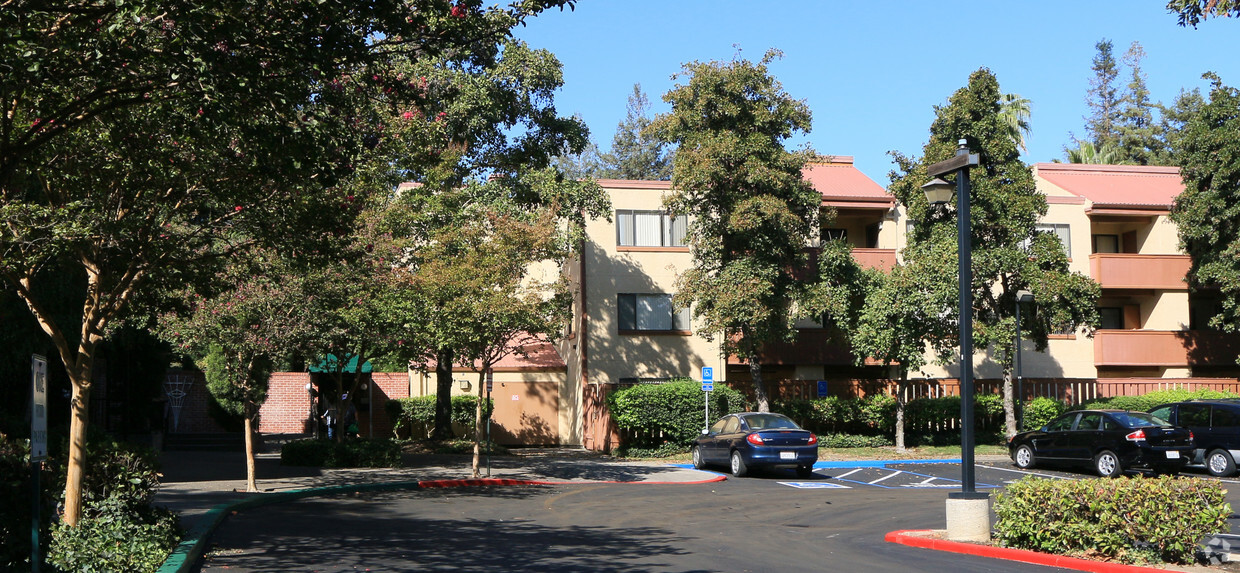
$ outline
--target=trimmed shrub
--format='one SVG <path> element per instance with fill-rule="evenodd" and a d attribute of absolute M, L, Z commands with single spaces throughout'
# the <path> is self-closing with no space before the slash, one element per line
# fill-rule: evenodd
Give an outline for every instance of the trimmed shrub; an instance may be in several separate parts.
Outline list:
<path fill-rule="evenodd" d="M 1174 389 L 1155 391 L 1139 396 L 1121 396 L 1089 400 L 1071 408 L 1072 410 L 1091 409 L 1115 409 L 1135 411 L 1147 411 L 1165 403 L 1193 400 L 1198 400 L 1228 398 L 1237 398 L 1235 394 L 1211 390 L 1199 390 Z"/>
<path fill-rule="evenodd" d="M 29 464 L 29 439 L 19 439 L 0 433 L 0 571 L 13 571 L 30 570 L 32 506 L 31 501 L 31 468 Z M 46 554 L 48 539 L 46 533 L 54 516 L 57 498 L 63 494 L 63 487 L 58 488 L 56 481 L 56 472 L 42 470 L 40 484 L 41 554 Z"/>
<path fill-rule="evenodd" d="M 167 509 L 151 507 L 150 503 L 159 483 L 154 454 L 148 449 L 110 441 L 92 441 L 87 444 L 83 486 L 83 513 L 76 528 L 59 523 L 52 526 L 48 562 L 65 571 L 155 571 L 179 541 L 181 533 L 177 516 Z"/>
<path fill-rule="evenodd" d="M 324 440 L 307 439 L 288 442 L 281 447 L 281 465 L 333 468 L 360 467 L 402 467 L 401 448 L 398 442 L 388 439 L 356 439 L 339 442 Z"/>
<path fill-rule="evenodd" d="M 703 411 L 705 404 L 700 383 L 689 379 L 679 379 L 675 381 L 658 384 L 641 384 L 621 389 L 608 395 L 607 402 L 614 421 L 621 430 L 641 434 L 641 438 L 631 439 L 630 447 L 656 447 L 665 442 L 687 446 L 698 436 L 703 428 Z M 746 410 L 744 397 L 740 392 L 721 384 L 716 384 L 714 391 L 710 393 L 710 410 L 712 420 L 728 414 Z"/>
<path fill-rule="evenodd" d="M 393 424 L 393 431 L 396 437 L 426 437 L 434 425 L 436 396 L 430 395 L 389 400 L 384 405 L 385 410 Z M 451 420 L 454 425 L 473 429 L 475 422 L 475 416 L 478 397 L 471 395 L 456 395 L 451 397 Z M 484 409 L 484 418 L 490 415 L 494 408 L 493 399 Z"/>
<path fill-rule="evenodd" d="M 819 446 L 826 448 L 872 448 L 892 446 L 894 442 L 885 436 L 846 434 L 829 434 L 819 436 Z"/>
<path fill-rule="evenodd" d="M 1192 559 L 1198 541 L 1205 536 L 1228 531 L 1231 509 L 1218 482 L 1196 478 L 1056 480 L 1027 477 L 1012 484 L 995 496 L 994 507 L 997 517 L 995 529 L 996 540 L 1004 546 L 1067 555 L 1090 553 L 1128 563 L 1159 561 L 1182 563 Z"/>
<path fill-rule="evenodd" d="M 618 448 L 614 453 L 617 457 L 640 458 L 664 458 L 671 457 L 687 453 L 688 449 L 686 446 L 669 442 L 652 448 L 645 448 L 625 445 Z"/>
<path fill-rule="evenodd" d="M 926 432 L 952 432 L 959 433 L 961 400 L 958 395 L 933 398 L 920 398 L 909 401 L 905 408 L 906 432 L 910 434 Z M 974 407 L 975 425 L 978 430 L 999 430 L 1003 424 L 1003 411 L 1002 396 L 995 394 L 979 394 L 974 397 Z"/>
<path fill-rule="evenodd" d="M 1025 404 L 1023 411 L 1023 431 L 1038 429 L 1045 425 L 1053 419 L 1067 411 L 1067 405 L 1061 401 L 1046 397 L 1037 397 Z"/>

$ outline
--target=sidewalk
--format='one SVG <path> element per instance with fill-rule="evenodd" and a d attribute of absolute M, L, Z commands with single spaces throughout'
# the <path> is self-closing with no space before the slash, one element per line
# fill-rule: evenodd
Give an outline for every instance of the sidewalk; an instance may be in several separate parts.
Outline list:
<path fill-rule="evenodd" d="M 472 479 L 472 455 L 404 455 L 402 468 L 353 468 L 335 469 L 284 466 L 280 464 L 279 444 L 269 444 L 268 451 L 256 455 L 257 493 L 245 493 L 245 459 L 243 451 L 166 451 L 161 454 L 162 484 L 153 504 L 167 507 L 179 513 L 183 527 L 191 530 L 203 515 L 216 506 L 270 494 L 312 488 L 404 482 L 430 482 Z M 700 483 L 720 479 L 716 474 L 678 467 L 662 462 L 625 461 L 578 448 L 531 448 L 511 450 L 511 455 L 493 455 L 490 459 L 490 479 L 549 482 Z M 485 455 L 482 461 L 482 476 L 487 477 Z"/>

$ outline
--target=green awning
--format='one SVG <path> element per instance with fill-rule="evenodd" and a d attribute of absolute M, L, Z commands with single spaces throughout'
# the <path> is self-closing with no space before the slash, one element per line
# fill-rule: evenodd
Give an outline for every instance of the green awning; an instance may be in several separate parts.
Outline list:
<path fill-rule="evenodd" d="M 334 354 L 328 354 L 321 362 L 309 368 L 310 372 L 315 373 L 333 373 L 338 371 L 339 360 Z M 353 355 L 343 370 L 346 373 L 357 373 L 358 356 Z M 372 373 L 372 364 L 368 361 L 362 365 L 361 373 Z"/>

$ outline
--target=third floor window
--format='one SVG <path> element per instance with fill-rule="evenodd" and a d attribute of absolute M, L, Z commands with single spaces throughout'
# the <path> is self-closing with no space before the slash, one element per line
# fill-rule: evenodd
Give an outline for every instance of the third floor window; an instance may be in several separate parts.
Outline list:
<path fill-rule="evenodd" d="M 616 221 L 619 246 L 654 247 L 686 247 L 687 215 L 682 215 L 674 218 L 663 212 L 657 211 L 625 210 L 616 210 Z"/>

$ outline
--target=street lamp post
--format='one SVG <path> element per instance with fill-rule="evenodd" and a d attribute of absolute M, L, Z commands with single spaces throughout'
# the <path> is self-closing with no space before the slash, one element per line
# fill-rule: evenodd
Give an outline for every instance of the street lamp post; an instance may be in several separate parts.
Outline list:
<path fill-rule="evenodd" d="M 1015 299 L 1015 318 L 1016 322 L 1015 335 L 1015 344 L 1014 367 L 1016 379 L 1016 404 L 1017 432 L 1023 431 L 1023 401 L 1024 397 L 1023 388 L 1021 333 L 1021 310 L 1022 304 L 1035 301 L 1032 293 L 1026 290 L 1018 290 Z"/>
<path fill-rule="evenodd" d="M 961 491 L 949 493 L 947 504 L 947 534 L 949 539 L 964 541 L 984 541 L 990 538 L 988 493 L 976 492 L 974 457 L 974 390 L 973 375 L 972 298 L 970 194 L 969 168 L 979 166 L 979 155 L 969 153 L 966 140 L 961 139 L 955 157 L 927 166 L 927 174 L 934 179 L 922 187 L 928 201 L 933 204 L 945 204 L 951 197 L 951 185 L 938 177 L 954 172 L 956 176 L 956 209 L 958 240 L 959 333 L 961 364 L 960 377 L 961 413 L 961 444 L 962 484 Z"/>

